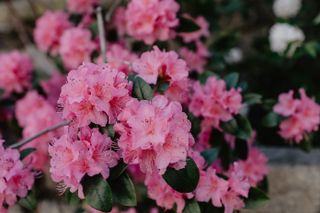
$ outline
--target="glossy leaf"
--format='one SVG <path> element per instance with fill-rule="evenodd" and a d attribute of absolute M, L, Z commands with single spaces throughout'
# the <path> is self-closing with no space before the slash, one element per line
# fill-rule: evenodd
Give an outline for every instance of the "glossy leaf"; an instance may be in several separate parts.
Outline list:
<path fill-rule="evenodd" d="M 250 188 L 249 194 L 247 199 L 245 201 L 245 208 L 250 209 L 254 209 L 263 206 L 269 199 L 269 197 L 261 190 L 257 188 Z"/>
<path fill-rule="evenodd" d="M 183 213 L 201 213 L 201 211 L 198 203 L 194 200 L 189 200 L 191 201 L 187 201 L 185 207 L 183 211 Z"/>
<path fill-rule="evenodd" d="M 134 80 L 133 91 L 133 95 L 140 100 L 151 100 L 153 97 L 153 91 L 150 85 L 143 80 L 142 78 L 137 76 Z"/>
<path fill-rule="evenodd" d="M 37 206 L 37 201 L 35 196 L 35 192 L 33 191 L 31 191 L 26 197 L 19 200 L 18 203 L 20 206 L 30 211 L 30 212 L 34 212 L 36 210 Z"/>
<path fill-rule="evenodd" d="M 206 161 L 206 165 L 209 166 L 217 159 L 219 153 L 219 149 L 217 148 L 210 148 L 212 149 L 203 150 L 205 151 L 201 152 L 202 157 L 203 156 Z"/>
<path fill-rule="evenodd" d="M 237 73 L 231 73 L 229 74 L 224 77 L 224 82 L 225 80 L 228 89 L 235 88 L 237 86 L 239 79 L 239 74 Z"/>
<path fill-rule="evenodd" d="M 278 126 L 278 125 L 280 122 L 280 116 L 273 112 L 268 113 L 265 117 L 264 117 L 262 121 L 262 125 L 266 127 L 274 127 Z"/>
<path fill-rule="evenodd" d="M 35 151 L 37 150 L 34 148 L 25 148 L 27 149 L 23 149 L 20 153 L 20 160 L 22 160 L 26 158 L 28 156 Z"/>
<path fill-rule="evenodd" d="M 262 102 L 262 96 L 260 94 L 252 93 L 248 93 L 250 94 L 246 94 L 244 97 L 244 103 L 249 104 L 247 105 L 261 104 Z"/>
<path fill-rule="evenodd" d="M 108 178 L 112 180 L 115 179 L 116 179 L 120 176 L 125 172 L 127 168 L 127 164 L 125 164 L 122 160 L 118 162 L 117 166 L 113 167 L 110 172 L 110 177 Z"/>

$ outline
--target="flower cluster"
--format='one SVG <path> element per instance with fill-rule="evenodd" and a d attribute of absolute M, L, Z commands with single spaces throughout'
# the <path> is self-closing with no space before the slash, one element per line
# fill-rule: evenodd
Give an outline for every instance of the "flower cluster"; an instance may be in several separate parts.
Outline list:
<path fill-rule="evenodd" d="M 177 102 L 170 102 L 165 96 L 156 96 L 150 101 L 140 101 L 133 99 L 128 102 L 125 109 L 118 116 L 119 123 L 115 124 L 115 129 L 120 135 L 118 142 L 118 144 L 122 152 L 122 156 L 125 162 L 129 164 L 139 164 L 141 170 L 145 173 L 152 173 L 154 172 L 162 174 L 165 172 L 168 166 L 176 166 L 180 167 L 185 164 L 185 161 L 187 157 L 188 150 L 193 143 L 193 138 L 189 132 L 191 128 L 191 124 L 188 120 L 186 114 L 182 112 L 181 104 Z"/>
<path fill-rule="evenodd" d="M 94 7 L 94 6 L 99 4 L 101 0 L 67 0 L 67 6 L 69 11 L 73 13 L 83 14 L 87 13 L 91 13 L 93 11 Z"/>
<path fill-rule="evenodd" d="M 275 0 L 273 6 L 273 10 L 276 16 L 279 17 L 286 18 L 290 18 L 296 16 L 301 8 L 302 2 L 302 0 Z"/>
<path fill-rule="evenodd" d="M 71 192 L 74 192 L 78 190 L 78 195 L 80 198 L 84 198 L 82 185 L 81 184 L 81 179 L 86 175 L 93 176 L 99 174 L 101 174 L 105 179 L 109 177 L 109 168 L 116 166 L 119 158 L 119 156 L 116 152 L 112 150 L 112 141 L 108 136 L 101 134 L 97 128 L 91 129 L 88 126 L 80 129 L 77 134 L 73 128 L 66 128 L 63 136 L 53 142 L 49 147 L 49 153 L 51 157 L 50 166 L 51 164 L 50 170 L 52 178 L 55 182 L 59 182 L 63 181 L 64 185 L 63 190 L 69 187 Z"/>
<path fill-rule="evenodd" d="M 176 16 L 179 9 L 179 5 L 173 0 L 131 0 L 128 5 L 126 10 L 124 14 L 126 22 L 126 30 L 128 34 L 138 40 L 142 40 L 148 44 L 153 44 L 157 40 L 164 41 L 173 38 L 175 34 L 173 29 L 178 26 L 179 22 Z"/>
<path fill-rule="evenodd" d="M 220 121 L 226 122 L 232 119 L 233 116 L 239 113 L 242 106 L 242 97 L 240 93 L 240 89 L 235 89 L 233 88 L 229 90 L 226 89 L 226 84 L 223 80 L 219 80 L 215 77 L 210 77 L 204 86 L 201 86 L 199 82 L 195 82 L 193 89 L 194 89 L 194 93 L 191 99 L 191 102 L 189 106 L 190 111 L 196 116 L 202 116 L 203 118 L 211 120 L 216 128 L 218 128 Z"/>
<path fill-rule="evenodd" d="M 23 53 L 16 51 L 12 51 L 12 52 L 0 54 L 0 88 L 4 90 L 5 95 L 8 96 L 14 92 L 18 93 L 22 93 L 24 89 L 31 86 L 31 79 L 32 71 L 33 67 L 31 58 L 27 55 Z"/>
<path fill-rule="evenodd" d="M 4 209 L 4 206 L 10 206 L 14 205 L 17 200 L 17 197 L 22 198 L 27 196 L 28 192 L 32 188 L 34 181 L 34 174 L 30 168 L 25 166 L 20 159 L 20 155 L 18 150 L 10 149 L 11 148 L 5 149 L 3 146 L 3 140 L 0 140 L 0 204 L 1 202 L 0 211 L 2 212 L 6 212 L 6 209 Z"/>
<path fill-rule="evenodd" d="M 117 116 L 125 106 L 126 102 L 130 99 L 131 85 L 125 78 L 126 78 L 125 74 L 112 68 L 108 64 L 97 65 L 90 63 L 85 63 L 77 69 L 70 72 L 67 78 L 67 83 L 62 88 L 60 98 L 58 102 L 63 108 L 63 118 L 69 120 L 73 120 L 75 124 L 79 127 L 87 126 L 92 123 L 104 126 L 108 123 L 115 123 Z"/>
<path fill-rule="evenodd" d="M 210 55 L 206 47 L 199 41 L 197 41 L 196 44 L 196 51 L 189 50 L 188 48 L 184 47 L 181 48 L 179 54 L 180 52 L 181 57 L 186 61 L 189 68 L 198 72 L 198 73 L 202 73 L 204 70 L 204 68 L 207 63 L 207 57 Z"/>
<path fill-rule="evenodd" d="M 289 91 L 288 93 L 280 94 L 278 102 L 274 107 L 274 112 L 286 118 L 281 122 L 280 126 L 280 130 L 279 134 L 284 138 L 288 140 L 292 140 L 299 144 L 303 140 L 305 135 L 317 130 L 318 130 L 320 122 L 320 106 L 313 100 L 307 96 L 304 89 L 300 89 L 300 99 L 296 99 L 293 97 L 294 93 L 293 91 Z"/>

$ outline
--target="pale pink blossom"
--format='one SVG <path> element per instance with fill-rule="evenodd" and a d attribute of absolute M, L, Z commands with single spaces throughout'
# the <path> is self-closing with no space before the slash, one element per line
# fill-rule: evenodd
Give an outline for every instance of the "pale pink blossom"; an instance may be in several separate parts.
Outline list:
<path fill-rule="evenodd" d="M 41 86 L 46 94 L 47 98 L 47 100 L 52 106 L 56 107 L 57 103 L 57 101 L 59 98 L 61 92 L 61 88 L 63 84 L 64 85 L 66 81 L 66 77 L 58 72 L 59 71 L 53 71 L 53 72 L 50 78 L 45 80 L 43 80 L 40 82 Z"/>
<path fill-rule="evenodd" d="M 68 15 L 65 13 L 61 11 L 47 11 L 37 20 L 36 25 L 34 32 L 34 39 L 36 43 L 38 48 L 43 51 L 51 53 L 52 55 L 56 55 L 60 46 L 60 38 L 66 29 L 70 28 L 73 26 L 72 25 L 68 19 Z"/>
<path fill-rule="evenodd" d="M 126 23 L 127 25 L 126 16 L 126 9 L 123 7 L 121 6 L 116 9 L 113 17 L 113 21 L 110 23 L 113 23 L 113 27 L 115 27 L 119 36 L 122 37 L 126 34 Z"/>
<path fill-rule="evenodd" d="M 65 31 L 60 39 L 60 45 L 59 52 L 62 58 L 64 64 L 67 69 L 74 69 L 80 65 L 81 63 L 90 61 L 92 52 L 96 49 L 96 45 L 91 39 L 91 34 L 89 30 L 75 27 L 76 28 L 72 28 Z"/>
<path fill-rule="evenodd" d="M 280 94 L 279 98 L 279 102 L 274 106 L 274 112 L 283 116 L 289 116 L 293 114 L 296 110 L 299 104 L 299 100 L 293 98 L 294 93 L 292 90 L 287 93 Z"/>
<path fill-rule="evenodd" d="M 179 9 L 179 4 L 174 1 L 176 0 L 131 0 L 128 5 L 125 15 L 126 16 L 127 32 L 128 34 L 138 40 L 142 40 L 148 44 L 153 44 L 156 40 L 165 41 L 174 38 L 175 34 L 173 29 L 178 26 L 179 22 L 176 16 Z"/>
<path fill-rule="evenodd" d="M 78 68 L 78 69 L 70 71 L 67 77 L 67 83 L 62 88 L 60 97 L 58 102 L 63 109 L 63 119 L 73 120 L 76 125 L 80 127 L 86 126 L 93 123 L 104 126 L 108 123 L 112 124 L 116 122 L 116 118 L 125 106 L 125 105 L 130 98 L 131 88 L 131 84 L 126 79 L 125 74 L 112 68 L 107 64 L 102 64 L 98 65 L 90 63 L 85 63 Z"/>
<path fill-rule="evenodd" d="M 240 210 L 245 207 L 244 201 L 242 200 L 236 192 L 232 191 L 228 191 L 227 194 L 226 192 L 222 198 L 222 202 L 224 206 L 224 213 L 233 213 L 235 209 L 236 210 Z"/>
<path fill-rule="evenodd" d="M 182 104 L 186 104 L 187 105 L 190 100 L 189 101 L 191 83 L 190 82 L 189 78 L 184 78 L 184 79 L 172 82 L 167 89 L 164 94 L 169 100 L 176 101 L 180 102 Z"/>
<path fill-rule="evenodd" d="M 182 112 L 181 104 L 177 102 L 169 102 L 167 98 L 163 96 L 156 96 L 150 101 L 144 100 L 140 101 L 133 99 L 128 102 L 125 109 L 118 116 L 119 123 L 116 123 L 114 128 L 120 135 L 118 142 L 118 144 L 122 152 L 122 156 L 125 162 L 129 164 L 139 164 L 142 172 L 147 173 L 151 173 L 156 172 L 162 174 L 165 172 L 168 166 L 173 166 L 177 164 L 185 163 L 190 146 L 193 144 L 193 139 L 190 133 L 191 125 L 190 121 L 188 121 L 186 114 Z"/>
<path fill-rule="evenodd" d="M 14 92 L 19 93 L 23 92 L 25 88 L 29 88 L 31 85 L 31 81 L 32 71 L 33 67 L 31 58 L 27 55 L 23 53 L 17 51 L 13 51 L 8 53 L 1 53 L 0 56 L 0 88 L 4 90 L 4 95 L 7 96 Z"/>
<path fill-rule="evenodd" d="M 192 32 L 187 32 L 179 33 L 179 35 L 183 38 L 184 42 L 189 43 L 193 41 L 197 41 L 201 39 L 200 38 L 204 37 L 208 37 L 210 35 L 209 32 L 209 24 L 206 19 L 202 16 L 200 16 L 195 19 L 190 16 L 191 15 L 185 14 L 184 13 L 184 17 L 191 20 L 192 21 L 200 27 L 200 29 L 196 31 Z"/>
<path fill-rule="evenodd" d="M 69 11 L 75 13 L 83 14 L 84 13 L 89 13 L 93 12 L 94 6 L 98 5 L 100 2 L 100 0 L 67 0 L 67 6 Z"/>
<path fill-rule="evenodd" d="M 229 176 L 228 183 L 231 190 L 244 197 L 248 197 L 249 190 L 250 188 L 250 184 L 247 176 L 246 175 L 244 170 L 240 167 L 239 162 L 234 162 L 229 172 Z"/>

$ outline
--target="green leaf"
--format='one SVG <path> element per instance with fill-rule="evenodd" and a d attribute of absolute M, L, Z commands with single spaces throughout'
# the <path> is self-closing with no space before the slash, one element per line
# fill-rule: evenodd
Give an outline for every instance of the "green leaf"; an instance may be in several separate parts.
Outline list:
<path fill-rule="evenodd" d="M 31 191 L 26 197 L 19 200 L 18 203 L 20 206 L 32 212 L 34 212 L 36 210 L 37 206 L 37 201 L 35 196 L 35 192 L 33 191 Z"/>
<path fill-rule="evenodd" d="M 219 153 L 219 149 L 217 148 L 210 148 L 212 149 L 208 149 L 202 152 L 201 153 L 201 154 L 204 158 L 206 161 L 206 165 L 209 166 L 217 159 Z"/>
<path fill-rule="evenodd" d="M 84 190 L 85 199 L 90 206 L 99 211 L 106 212 L 107 212 L 111 211 L 112 207 L 112 194 L 111 189 L 109 185 L 106 180 L 105 180 L 99 175 L 100 176 L 89 177 L 85 177 L 82 184 L 83 184 Z"/>
<path fill-rule="evenodd" d="M 158 87 L 158 91 L 163 94 L 169 87 L 169 82 L 162 82 L 164 81 L 160 82 Z"/>
<path fill-rule="evenodd" d="M 3 88 L 2 90 L 0 87 L 0 99 L 2 97 L 5 92 Z"/>
<path fill-rule="evenodd" d="M 76 193 L 73 193 L 69 191 L 71 190 L 67 189 L 64 194 L 65 199 L 67 200 L 68 204 L 72 205 L 76 205 L 80 202 L 79 198 Z"/>
<path fill-rule="evenodd" d="M 198 203 L 194 200 L 191 200 L 187 201 L 187 202 L 183 211 L 183 213 L 201 213 L 201 211 Z"/>
<path fill-rule="evenodd" d="M 263 206 L 269 199 L 269 198 L 262 190 L 252 187 L 254 188 L 250 188 L 249 194 L 247 199 L 245 199 L 245 208 L 250 209 L 254 209 Z"/>
<path fill-rule="evenodd" d="M 317 53 L 318 47 L 319 46 L 317 42 L 313 41 L 309 41 L 311 42 L 306 43 L 304 47 L 306 52 L 312 57 L 315 58 L 317 57 Z"/>
<path fill-rule="evenodd" d="M 123 173 L 122 175 L 115 180 L 113 180 L 109 182 L 111 187 L 113 199 L 113 202 L 121 205 L 129 207 L 133 207 L 137 205 L 137 201 L 135 189 L 133 184 L 128 174 L 127 173 Z"/>
<path fill-rule="evenodd" d="M 34 148 L 27 148 L 23 150 L 20 152 L 20 160 L 22 160 L 26 158 L 28 156 L 35 151 L 37 150 Z"/>
<path fill-rule="evenodd" d="M 242 160 L 246 160 L 248 158 L 248 154 L 249 150 L 248 144 L 246 140 L 238 139 L 237 139 L 235 143 L 235 147 L 236 155 Z"/>
<path fill-rule="evenodd" d="M 137 76 L 134 80 L 133 91 L 133 95 L 140 100 L 151 100 L 153 97 L 153 91 L 150 85 L 145 82 L 142 78 Z"/>
<path fill-rule="evenodd" d="M 197 203 L 199 204 L 200 208 L 202 213 L 224 213 L 224 208 L 222 207 L 218 208 L 220 207 L 215 207 L 210 203 L 212 202 L 206 202 L 208 203 L 202 202 Z"/>
<path fill-rule="evenodd" d="M 182 16 L 181 18 L 180 16 L 180 21 L 179 26 L 176 31 L 179 32 L 192 32 L 200 30 L 200 26 L 194 22 L 194 21 L 189 18 L 186 18 Z"/>
<path fill-rule="evenodd" d="M 118 164 L 116 165 L 118 166 L 116 166 L 111 169 L 109 179 L 112 179 L 110 180 L 116 179 L 120 176 L 125 172 L 127 168 L 127 164 L 124 163 L 123 160 L 120 160 Z"/>
<path fill-rule="evenodd" d="M 248 93 L 250 94 L 246 94 L 244 97 L 244 102 L 249 105 L 260 104 L 262 103 L 262 96 L 260 94 L 252 93 Z"/>
<path fill-rule="evenodd" d="M 234 119 L 230 120 L 231 121 L 221 123 L 220 127 L 227 133 L 234 135 L 237 133 L 238 129 L 238 125 L 236 120 Z"/>
<path fill-rule="evenodd" d="M 237 86 L 239 79 L 239 74 L 237 73 L 231 73 L 229 74 L 224 77 L 224 82 L 225 80 L 228 89 L 235 88 Z"/>
<path fill-rule="evenodd" d="M 312 147 L 312 135 L 305 135 L 303 140 L 301 141 L 299 145 L 298 145 L 300 149 L 308 153 L 311 151 Z"/>
<path fill-rule="evenodd" d="M 273 112 L 271 112 L 267 114 L 262 120 L 262 125 L 266 127 L 274 127 L 278 126 L 278 125 L 280 122 L 280 116 Z"/>
<path fill-rule="evenodd" d="M 237 132 L 236 136 L 241 139 L 246 140 L 250 138 L 252 134 L 252 128 L 250 123 L 248 119 L 244 116 L 240 114 L 236 116 L 236 119 L 239 129 Z"/>
<path fill-rule="evenodd" d="M 201 129 L 200 123 L 201 123 L 200 119 L 192 114 L 191 112 L 188 112 L 188 119 L 191 123 L 192 124 L 191 127 L 191 131 L 192 135 L 196 138 L 199 133 L 200 133 Z"/>
<path fill-rule="evenodd" d="M 170 186 L 175 190 L 182 193 L 186 193 L 194 191 L 198 184 L 199 178 L 199 169 L 198 169 L 196 164 L 193 159 L 189 158 L 188 158 L 186 163 L 187 163 L 185 168 L 178 170 L 172 169 L 174 168 L 167 168 L 167 170 L 163 176 L 164 179 L 168 184 Z"/>
<path fill-rule="evenodd" d="M 320 24 L 320 14 L 319 14 L 314 18 L 313 23 L 316 25 Z"/>

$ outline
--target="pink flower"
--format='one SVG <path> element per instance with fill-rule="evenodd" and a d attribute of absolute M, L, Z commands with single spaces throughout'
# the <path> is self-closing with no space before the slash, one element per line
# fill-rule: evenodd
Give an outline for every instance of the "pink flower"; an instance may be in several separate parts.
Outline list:
<path fill-rule="evenodd" d="M 70 12 L 83 14 L 84 13 L 91 13 L 93 10 L 95 5 L 98 5 L 100 2 L 100 0 L 67 0 L 67 5 L 68 9 Z"/>
<path fill-rule="evenodd" d="M 234 162 L 233 167 L 230 169 L 229 174 L 229 178 L 228 183 L 231 190 L 244 197 L 248 197 L 250 186 L 248 178 L 240 166 L 238 162 Z"/>
<path fill-rule="evenodd" d="M 148 44 L 153 44 L 157 40 L 164 41 L 175 37 L 173 29 L 178 26 L 179 21 L 176 16 L 179 9 L 179 5 L 173 0 L 131 0 L 128 5 L 125 15 L 126 17 L 127 29 L 127 33 L 131 36 L 138 40 L 142 40 Z"/>
<path fill-rule="evenodd" d="M 292 90 L 287 93 L 281 94 L 279 97 L 279 103 L 277 103 L 274 107 L 274 112 L 276 112 L 278 114 L 285 116 L 289 116 L 293 114 L 296 110 L 299 104 L 299 100 L 297 100 L 293 98 L 293 92 Z"/>
<path fill-rule="evenodd" d="M 80 127 L 83 127 L 93 123 L 104 126 L 108 123 L 115 124 L 116 118 L 125 106 L 126 102 L 130 99 L 131 85 L 125 78 L 126 78 L 125 74 L 114 69 L 113 69 L 107 64 L 96 65 L 91 63 L 85 63 L 76 70 L 70 71 L 67 78 L 67 83 L 62 88 L 60 98 L 58 102 L 63 108 L 63 118 L 70 120 L 74 120 L 75 124 Z"/>
<path fill-rule="evenodd" d="M 78 135 L 72 135 L 74 134 L 71 129 L 66 128 L 63 136 L 55 140 L 53 144 L 49 148 L 49 153 L 51 157 L 50 166 L 50 170 L 52 178 L 55 182 L 59 182 L 63 181 L 66 187 L 70 187 L 71 192 L 78 190 L 79 197 L 82 198 L 82 191 L 81 180 L 86 174 L 90 176 L 101 174 L 105 179 L 109 177 L 109 168 L 116 166 L 119 158 L 118 154 L 111 149 L 112 143 L 111 139 L 105 135 L 101 134 L 98 129 L 90 129 L 89 127 L 80 129 Z"/>
<path fill-rule="evenodd" d="M 121 6 L 116 9 L 113 17 L 113 21 L 110 23 L 114 23 L 113 26 L 114 27 L 115 27 L 119 36 L 122 37 L 126 34 L 126 23 L 127 25 L 126 16 L 126 9 L 123 7 Z"/>
<path fill-rule="evenodd" d="M 182 106 L 177 102 L 169 102 L 167 98 L 163 96 L 156 96 L 150 101 L 140 101 L 133 99 L 128 102 L 125 109 L 119 114 L 118 119 L 120 123 L 116 123 L 114 128 L 120 135 L 118 144 L 122 152 L 122 156 L 127 164 L 139 164 L 142 172 L 147 173 L 151 173 L 155 172 L 163 174 L 168 166 L 177 164 L 181 165 L 186 160 L 188 150 L 193 143 L 193 139 L 190 133 L 191 125 L 187 118 L 186 114 L 182 112 Z"/>
<path fill-rule="evenodd" d="M 31 79 L 32 71 L 33 67 L 31 58 L 27 55 L 16 51 L 12 51 L 12 52 L 0 54 L 0 88 L 5 91 L 5 96 L 7 96 L 14 92 L 19 93 L 23 92 L 24 88 L 27 88 L 31 86 Z"/>
<path fill-rule="evenodd" d="M 200 175 L 200 178 L 199 183 L 196 189 L 195 194 L 196 200 L 202 202 L 209 202 L 211 199 L 212 205 L 213 205 L 217 207 L 221 207 L 222 205 L 221 201 L 223 196 L 227 192 L 228 188 L 228 182 L 225 180 L 217 176 L 215 170 L 209 167 L 207 171 L 202 171 Z"/>
<path fill-rule="evenodd" d="M 209 24 L 205 18 L 201 16 L 197 17 L 196 19 L 192 18 L 189 14 L 184 14 L 184 17 L 193 21 L 201 28 L 197 31 L 193 32 L 189 32 L 179 33 L 179 35 L 183 38 L 184 42 L 189 43 L 193 41 L 197 41 L 202 37 L 208 37 L 209 35 Z"/>
<path fill-rule="evenodd" d="M 68 19 L 68 15 L 65 13 L 61 11 L 47 11 L 37 20 L 36 25 L 36 27 L 34 31 L 34 39 L 39 49 L 46 52 L 50 52 L 52 55 L 56 55 L 60 46 L 60 38 L 64 32 L 66 30 L 72 26 Z"/>
<path fill-rule="evenodd" d="M 78 28 L 72 28 L 67 30 L 63 33 L 63 34 L 60 40 L 60 45 L 59 52 L 62 58 L 64 65 L 69 69 L 73 69 L 77 67 L 83 62 L 85 62 L 90 61 L 90 57 L 92 52 L 96 49 L 96 45 L 95 44 L 91 39 L 91 34 L 89 30 Z"/>
<path fill-rule="evenodd" d="M 168 52 L 160 51 L 158 47 L 154 46 L 153 51 L 143 53 L 140 58 L 133 64 L 133 68 L 136 73 L 148 83 L 152 84 L 156 84 L 159 77 L 165 80 L 172 82 L 182 80 L 188 77 L 188 69 L 184 60 L 178 58 L 178 55 L 173 51 Z"/>
<path fill-rule="evenodd" d="M 236 210 L 241 210 L 245 205 L 243 201 L 236 192 L 232 191 L 228 191 L 227 194 L 226 192 L 222 198 L 222 202 L 224 206 L 224 213 L 233 213 L 235 209 Z"/>
<path fill-rule="evenodd" d="M 185 206 L 185 198 L 192 198 L 192 194 L 188 194 L 180 193 L 172 189 L 163 179 L 159 174 L 155 173 L 147 175 L 145 182 L 145 184 L 147 187 L 148 192 L 148 196 L 152 199 L 156 201 L 157 205 L 167 210 L 173 209 L 174 205 L 178 206 L 177 207 L 177 213 L 182 213 L 183 210 Z"/>
<path fill-rule="evenodd" d="M 184 79 L 177 81 L 172 82 L 167 89 L 164 94 L 169 100 L 181 102 L 179 103 L 183 104 L 188 104 L 189 101 L 190 91 L 191 84 L 189 79 L 188 78 L 184 78 Z"/>
<path fill-rule="evenodd" d="M 16 106 L 16 116 L 19 124 L 23 129 L 23 137 L 28 138 L 36 134 L 42 130 L 46 128 L 54 125 L 62 121 L 56 112 L 55 108 L 50 104 L 42 97 L 35 91 L 29 91 L 24 98 L 17 101 Z M 59 130 L 55 130 L 57 131 L 50 132 L 36 139 L 22 147 L 22 149 L 29 147 L 36 148 L 36 151 L 25 159 L 32 164 L 34 168 L 43 170 L 46 165 L 48 161 L 48 151 L 47 153 L 48 144 L 53 138 L 61 135 L 63 133 Z"/>
<path fill-rule="evenodd" d="M 5 149 L 3 146 L 3 140 L 0 140 L 0 198 L 1 206 L 7 205 L 11 206 L 14 205 L 18 197 L 22 198 L 27 196 L 28 191 L 32 188 L 34 181 L 34 174 L 29 167 L 24 166 L 22 162 L 19 160 L 20 156 L 18 150 L 10 149 L 11 148 Z M 0 208 L 1 212 L 5 212 L 6 211 Z"/>
<path fill-rule="evenodd" d="M 44 80 L 40 82 L 41 86 L 44 90 L 46 94 L 47 98 L 47 100 L 52 106 L 56 106 L 56 104 L 61 92 L 61 88 L 63 84 L 64 85 L 66 81 L 66 77 L 58 72 L 59 71 L 54 71 L 52 74 L 51 78 L 47 80 Z"/>

